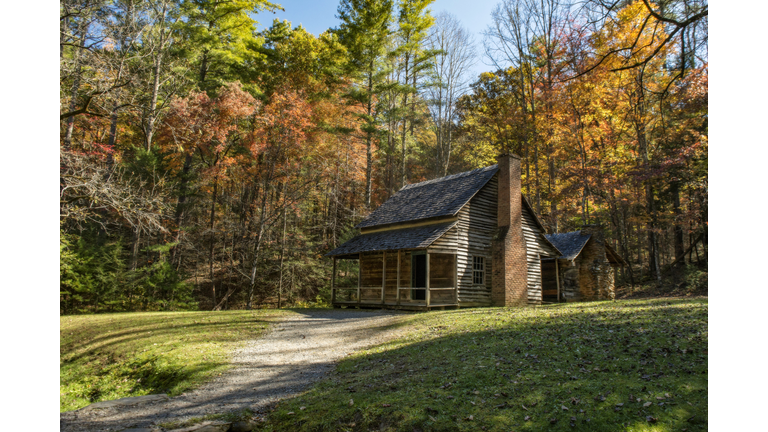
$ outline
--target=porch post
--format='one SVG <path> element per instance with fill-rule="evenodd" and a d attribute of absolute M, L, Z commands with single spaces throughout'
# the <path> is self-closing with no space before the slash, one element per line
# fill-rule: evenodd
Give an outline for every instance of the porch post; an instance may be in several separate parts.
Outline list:
<path fill-rule="evenodd" d="M 556 274 L 557 292 L 557 302 L 561 302 L 561 291 L 559 277 L 559 265 L 558 263 L 559 259 L 555 257 L 555 270 Z"/>
<path fill-rule="evenodd" d="M 386 275 L 386 251 L 383 252 L 382 261 L 383 259 L 382 266 L 382 281 L 381 296 L 381 300 L 382 306 L 385 302 L 385 297 Z"/>
<path fill-rule="evenodd" d="M 358 305 L 360 304 L 361 300 L 361 283 L 362 263 L 362 253 L 359 253 L 359 261 L 358 259 L 359 265 L 357 291 L 357 301 Z"/>
<path fill-rule="evenodd" d="M 397 263 L 397 281 L 396 288 L 397 286 L 396 299 L 396 303 L 398 307 L 400 304 L 400 267 L 401 259 L 401 250 L 398 250 Z"/>
<path fill-rule="evenodd" d="M 429 308 L 430 302 L 430 285 L 429 281 L 430 279 L 430 254 L 428 250 L 426 252 L 426 307 Z"/>
<path fill-rule="evenodd" d="M 333 258 L 333 264 L 332 283 L 331 287 L 332 293 L 332 306 L 335 302 L 336 295 L 335 288 L 335 282 L 337 270 L 337 260 L 335 256 Z"/>

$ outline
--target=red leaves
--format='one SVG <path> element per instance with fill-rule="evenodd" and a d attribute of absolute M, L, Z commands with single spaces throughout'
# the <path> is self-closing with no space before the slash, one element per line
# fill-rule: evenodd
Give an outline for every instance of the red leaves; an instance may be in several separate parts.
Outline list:
<path fill-rule="evenodd" d="M 312 128 L 312 108 L 301 93 L 286 89 L 278 89 L 271 97 L 269 102 L 256 117 L 256 129 L 254 133 L 254 139 L 251 145 L 251 152 L 256 155 L 271 151 L 275 153 L 287 152 L 286 156 L 298 156 L 299 152 L 305 150 L 304 146 L 308 139 L 308 133 Z"/>
<path fill-rule="evenodd" d="M 210 167 L 216 164 L 213 159 L 235 141 L 240 141 L 247 138 L 247 134 L 239 130 L 243 123 L 256 112 L 260 104 L 249 94 L 243 90 L 238 81 L 221 88 L 218 96 L 211 98 L 204 92 L 194 92 L 185 98 L 176 99 L 171 103 L 171 107 L 160 131 L 161 144 L 167 147 L 176 147 L 177 151 L 190 153 L 198 150 Z"/>

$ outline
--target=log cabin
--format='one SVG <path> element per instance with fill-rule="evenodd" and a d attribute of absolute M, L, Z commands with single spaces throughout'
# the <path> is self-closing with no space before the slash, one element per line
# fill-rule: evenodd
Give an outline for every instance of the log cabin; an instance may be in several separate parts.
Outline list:
<path fill-rule="evenodd" d="M 556 266 L 561 253 L 546 237 L 543 226 L 521 191 L 521 165 L 519 156 L 506 154 L 499 156 L 496 165 L 405 186 L 358 224 L 361 233 L 325 255 L 333 257 L 332 302 L 334 306 L 375 307 L 420 310 L 482 306 L 518 306 L 543 303 L 541 260 L 553 260 Z"/>
<path fill-rule="evenodd" d="M 546 235 L 545 237 L 561 251 L 562 255 L 556 259 L 548 258 L 542 260 L 542 276 L 543 300 L 549 302 L 583 301 L 594 300 L 606 300 L 615 298 L 615 268 L 628 265 L 619 254 L 606 241 L 603 229 L 600 225 L 584 225 L 581 230 L 573 232 Z"/>

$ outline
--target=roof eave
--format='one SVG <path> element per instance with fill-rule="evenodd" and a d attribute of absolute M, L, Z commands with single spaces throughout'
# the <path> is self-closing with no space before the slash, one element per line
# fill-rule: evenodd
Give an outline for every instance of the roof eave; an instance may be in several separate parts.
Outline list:
<path fill-rule="evenodd" d="M 361 230 L 365 230 L 369 233 L 374 230 L 395 230 L 404 228 L 408 228 L 405 225 L 417 223 L 427 225 L 431 223 L 449 222 L 445 219 L 451 219 L 455 217 L 455 215 L 442 215 L 440 216 L 435 216 L 426 218 L 414 219 L 398 222 L 367 226 L 358 228 L 358 226 L 354 227 Z M 365 234 L 362 231 L 361 234 Z"/>
<path fill-rule="evenodd" d="M 537 225 L 540 230 L 540 235 L 548 245 L 549 245 L 561 256 L 563 255 L 561 251 L 551 242 L 547 239 L 545 235 L 546 231 L 538 216 L 528 201 L 524 194 L 521 193 L 522 201 L 527 208 L 533 216 L 534 221 Z"/>
<path fill-rule="evenodd" d="M 618 265 L 623 266 L 627 266 L 628 264 L 610 245 L 606 242 L 605 244 L 606 252 L 611 254 L 615 261 L 616 260 Z"/>
<path fill-rule="evenodd" d="M 428 239 L 417 247 L 408 247 L 396 249 L 390 248 L 363 250 L 352 252 L 340 251 L 334 254 L 338 250 L 344 245 L 358 237 L 365 235 L 377 234 L 378 233 L 364 234 L 359 234 L 326 254 L 323 256 L 330 257 L 334 257 L 347 256 L 351 257 L 356 254 L 368 252 L 379 252 L 401 250 L 416 250 L 425 249 L 429 247 L 444 234 L 458 224 L 458 221 L 453 221 L 453 223 L 447 224 L 445 227 L 441 228 L 442 232 L 427 242 Z M 407 227 L 401 229 L 405 230 L 412 229 Z M 398 230 L 392 230 L 393 232 Z"/>
<path fill-rule="evenodd" d="M 495 170 L 494 174 L 492 175 L 481 185 L 477 189 L 459 208 L 452 216 L 457 216 L 464 207 L 493 179 L 498 173 L 498 167 L 497 167 L 493 170 Z M 491 167 L 493 166 L 495 165 L 491 165 Z"/>

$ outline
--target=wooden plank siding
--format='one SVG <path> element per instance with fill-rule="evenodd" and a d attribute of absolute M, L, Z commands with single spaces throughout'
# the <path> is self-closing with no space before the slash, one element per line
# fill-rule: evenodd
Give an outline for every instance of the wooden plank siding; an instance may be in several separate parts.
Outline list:
<path fill-rule="evenodd" d="M 398 251 L 386 252 L 385 291 L 385 302 L 397 302 L 397 291 L 398 261 L 397 263 L 398 255 Z"/>
<path fill-rule="evenodd" d="M 432 244 L 429 250 L 455 250 L 457 262 L 458 292 L 459 306 L 489 306 L 491 302 L 491 242 L 497 228 L 497 188 L 498 184 L 497 175 L 496 175 L 459 211 L 457 224 Z M 474 285 L 473 280 L 473 256 L 483 256 L 485 263 L 485 285 Z"/>
<path fill-rule="evenodd" d="M 459 307 L 482 306 L 491 306 L 492 268 L 492 241 L 498 230 L 497 221 L 498 201 L 498 174 L 495 174 L 459 211 L 455 217 L 456 223 L 442 235 L 430 244 L 427 250 L 403 249 L 399 251 L 375 252 L 361 252 L 360 257 L 360 301 L 364 304 L 382 303 L 392 305 L 423 304 L 425 300 L 411 300 L 411 258 L 416 253 L 428 253 L 430 257 L 427 285 L 437 290 L 430 294 L 434 303 L 454 304 L 454 292 L 451 288 L 456 284 L 458 288 L 456 294 Z M 527 258 L 527 284 L 528 304 L 541 304 L 543 300 L 542 257 L 555 258 L 560 255 L 547 241 L 528 204 L 522 203 L 522 226 Z M 484 257 L 484 282 L 475 285 L 473 275 L 473 257 Z"/>
<path fill-rule="evenodd" d="M 549 245 L 545 241 L 543 235 L 535 221 L 533 215 L 526 206 L 523 206 L 522 211 L 524 237 L 526 244 L 526 250 L 528 270 L 528 304 L 541 304 L 543 299 L 542 284 L 542 280 L 541 257 L 555 257 L 560 255 Z"/>
<path fill-rule="evenodd" d="M 384 252 L 363 252 L 360 257 L 360 303 L 381 303 L 381 290 L 384 274 Z"/>

